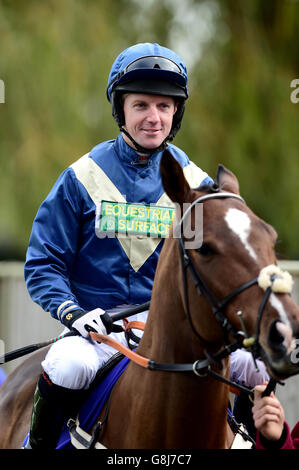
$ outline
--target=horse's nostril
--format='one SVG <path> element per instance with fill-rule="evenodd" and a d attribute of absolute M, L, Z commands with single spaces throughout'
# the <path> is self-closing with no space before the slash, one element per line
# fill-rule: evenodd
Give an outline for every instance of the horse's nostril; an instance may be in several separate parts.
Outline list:
<path fill-rule="evenodd" d="M 268 338 L 268 343 L 271 348 L 275 350 L 280 351 L 285 348 L 284 344 L 285 337 L 277 327 L 280 322 L 276 321 L 274 322 L 273 322 L 270 328 Z"/>

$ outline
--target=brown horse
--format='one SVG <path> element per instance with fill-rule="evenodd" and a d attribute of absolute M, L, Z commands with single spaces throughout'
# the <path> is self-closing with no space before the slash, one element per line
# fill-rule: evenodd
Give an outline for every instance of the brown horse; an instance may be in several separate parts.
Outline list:
<path fill-rule="evenodd" d="M 230 171 L 220 165 L 217 175 L 217 183 L 214 187 L 197 190 L 190 189 L 179 165 L 166 150 L 162 159 L 161 170 L 164 188 L 171 200 L 178 203 L 179 212 L 184 208 L 184 216 L 178 220 L 170 236 L 166 239 L 160 256 L 155 278 L 149 314 L 144 333 L 137 350 L 138 355 L 150 360 L 151 370 L 131 361 L 113 389 L 108 418 L 100 438 L 101 443 L 108 448 L 220 449 L 229 447 L 232 437 L 227 424 L 227 408 L 229 400 L 229 387 L 213 376 L 213 371 L 225 378 L 229 378 L 229 357 L 222 353 L 226 344 L 251 345 L 254 356 L 261 356 L 273 378 L 285 378 L 299 371 L 290 358 L 298 330 L 299 310 L 289 294 L 290 289 L 282 273 L 277 273 L 272 265 L 277 265 L 274 249 L 276 232 L 249 209 L 239 195 L 238 181 Z M 28 430 L 34 384 L 39 373 L 42 353 L 38 353 L 16 370 L 0 390 L 0 442 L 3 448 L 19 448 Z M 198 206 L 203 207 L 203 242 L 199 244 L 195 213 Z M 189 218 L 194 237 L 186 240 L 183 223 Z M 15 387 L 22 382 L 16 378 L 22 373 L 27 376 L 21 392 Z M 192 370 L 188 372 L 176 370 L 186 365 Z M 245 343 L 242 331 L 252 339 Z M 3 409 L 10 404 L 10 416 Z M 279 287 L 274 287 L 278 277 L 281 281 Z M 187 241 L 192 242 L 187 249 Z"/>

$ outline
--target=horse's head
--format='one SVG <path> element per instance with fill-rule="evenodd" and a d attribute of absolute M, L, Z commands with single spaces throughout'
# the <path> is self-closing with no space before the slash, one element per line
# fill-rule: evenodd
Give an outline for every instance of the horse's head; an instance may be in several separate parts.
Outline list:
<path fill-rule="evenodd" d="M 238 180 L 233 173 L 221 165 L 218 169 L 216 184 L 212 187 L 191 189 L 180 166 L 167 150 L 165 151 L 161 163 L 162 180 L 166 193 L 177 206 L 179 215 L 172 233 L 180 248 L 182 263 L 186 267 L 181 272 L 183 277 L 185 271 L 188 295 L 182 290 L 182 296 L 185 306 L 187 296 L 190 309 L 188 316 L 196 335 L 209 343 L 223 342 L 224 330 L 229 337 L 240 337 L 240 331 L 248 337 L 244 345 L 252 345 L 252 351 L 256 357 L 261 356 L 268 368 L 269 373 L 276 379 L 282 379 L 299 372 L 299 366 L 295 353 L 296 341 L 299 331 L 299 309 L 290 296 L 292 281 L 290 274 L 281 272 L 277 265 L 275 253 L 276 233 L 273 228 L 254 214 L 240 196 Z M 203 218 L 195 216 L 198 208 L 202 210 Z M 200 302 L 200 316 L 196 313 Z M 185 228 L 189 226 L 187 238 Z"/>

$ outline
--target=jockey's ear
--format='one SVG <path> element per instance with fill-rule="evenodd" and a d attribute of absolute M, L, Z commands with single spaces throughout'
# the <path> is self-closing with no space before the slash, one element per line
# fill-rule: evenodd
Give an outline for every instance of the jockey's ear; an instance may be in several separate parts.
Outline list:
<path fill-rule="evenodd" d="M 240 194 L 239 189 L 239 185 L 237 177 L 229 170 L 221 164 L 219 164 L 218 167 L 216 178 L 217 185 L 219 186 L 221 190 L 228 191 L 239 195 Z"/>
<path fill-rule="evenodd" d="M 182 169 L 180 165 L 167 149 L 163 153 L 160 168 L 163 186 L 167 194 L 172 201 L 176 203 L 182 204 L 190 201 L 191 193 L 192 192 L 188 183 L 185 177 Z"/>

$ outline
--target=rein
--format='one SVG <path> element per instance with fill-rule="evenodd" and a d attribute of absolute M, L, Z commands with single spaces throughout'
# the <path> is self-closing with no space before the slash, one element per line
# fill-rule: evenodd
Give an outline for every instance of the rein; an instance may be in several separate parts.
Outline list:
<path fill-rule="evenodd" d="M 192 372 L 199 377 L 204 377 L 209 375 L 219 380 L 228 385 L 233 393 L 244 392 L 250 395 L 254 392 L 251 389 L 226 379 L 211 369 L 211 365 L 215 360 L 220 361 L 231 354 L 234 351 L 240 347 L 239 342 L 236 342 L 226 347 L 219 353 L 213 357 L 213 361 L 209 358 L 195 361 L 194 363 L 167 363 L 154 361 L 140 355 L 108 336 L 93 332 L 90 332 L 90 336 L 92 340 L 109 345 L 127 357 L 136 364 L 142 367 L 153 371 L 174 372 Z M 126 330 L 134 328 L 144 329 L 144 324 L 141 326 L 142 322 L 127 322 Z"/>

